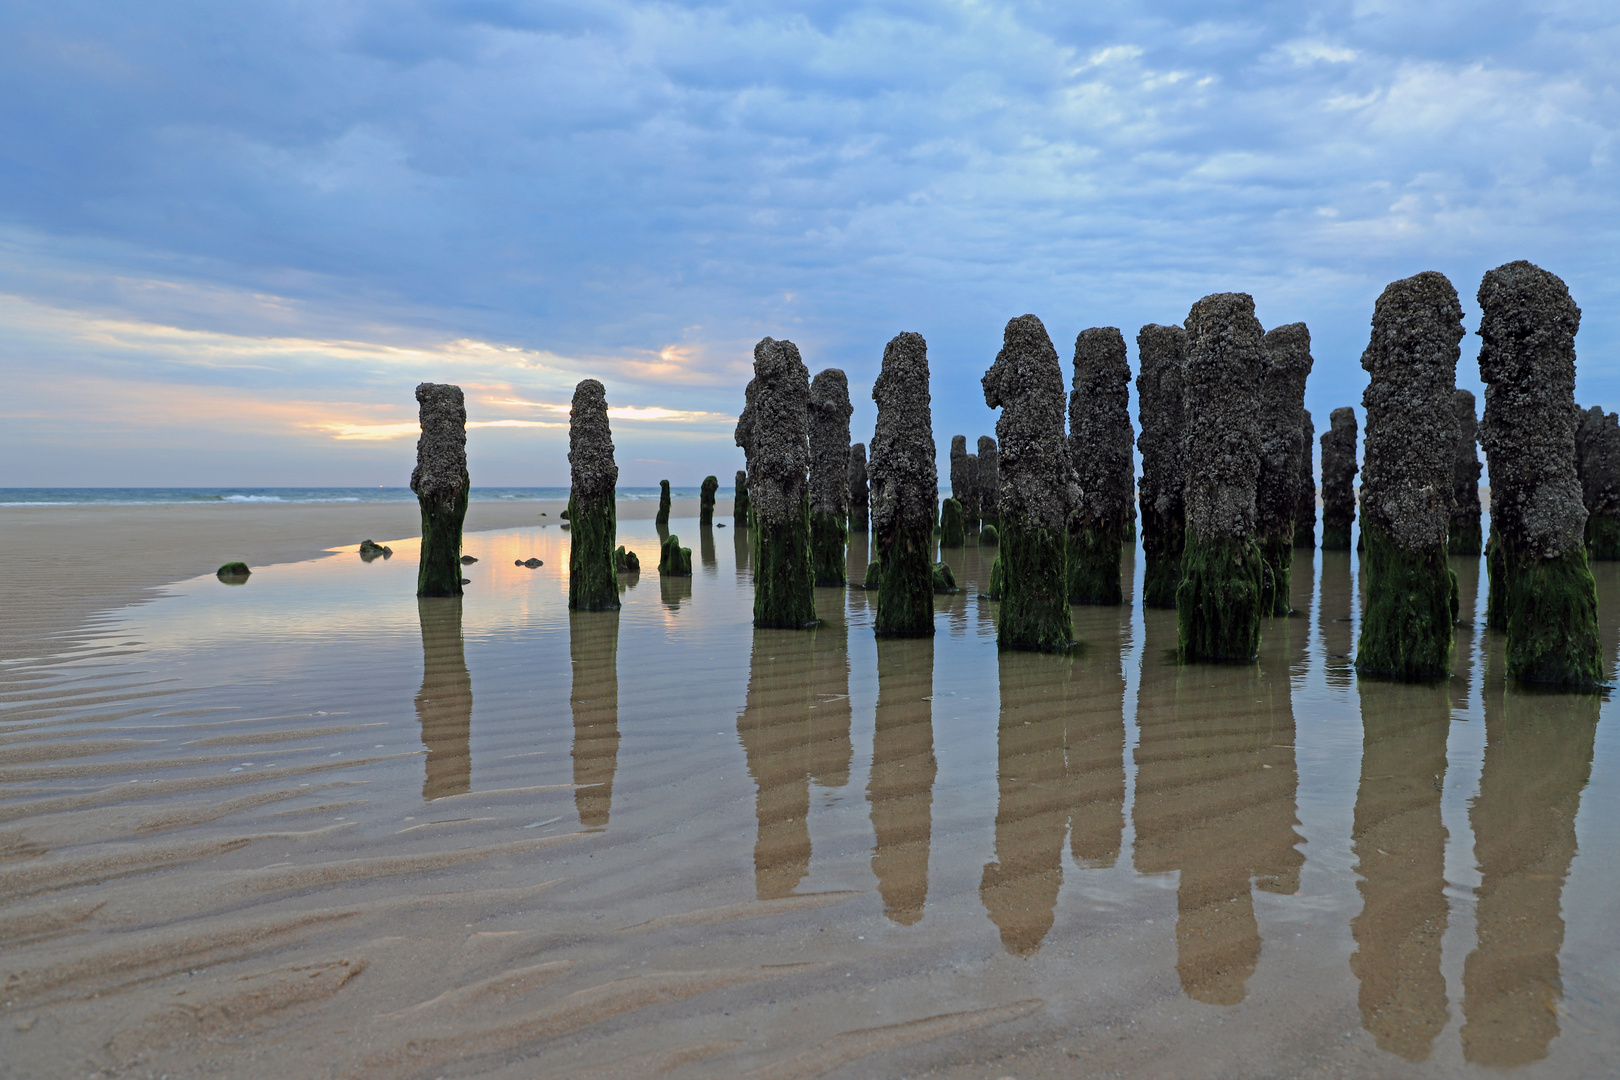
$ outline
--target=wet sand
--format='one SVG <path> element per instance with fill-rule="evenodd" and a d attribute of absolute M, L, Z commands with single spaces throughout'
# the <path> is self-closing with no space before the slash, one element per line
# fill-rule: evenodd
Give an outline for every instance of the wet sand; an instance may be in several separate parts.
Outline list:
<path fill-rule="evenodd" d="M 1359 613 L 1353 558 L 1333 552 L 1295 568 L 1295 617 L 1268 621 L 1255 666 L 1176 666 L 1173 612 L 1075 607 L 1080 647 L 1071 657 L 997 653 L 986 583 L 993 548 L 945 552 L 964 591 L 937 597 L 934 639 L 875 641 L 864 591 L 817 590 L 822 626 L 811 632 L 753 630 L 746 533 L 671 522 L 695 556 L 692 579 L 624 578 L 620 613 L 566 611 L 567 533 L 525 522 L 469 533 L 466 598 L 417 601 L 413 541 L 322 507 L 324 534 L 260 533 L 291 557 L 348 541 L 325 558 L 278 562 L 271 547 L 246 586 L 219 583 L 209 537 L 152 600 L 108 612 L 5 669 L 0 721 L 0 1075 L 416 1077 L 1536 1077 L 1604 1075 L 1619 1049 L 1620 765 L 1608 700 L 1526 693 L 1502 685 L 1500 641 L 1476 623 L 1461 627 L 1449 684 L 1358 681 L 1348 667 Z M 1620 631 L 1620 567 L 1597 565 L 1611 667 Z M 621 512 L 621 539 L 655 566 L 651 506 Z M 1479 562 L 1456 562 L 1465 614 L 1482 601 Z M 353 545 L 367 533 L 396 547 L 393 559 L 362 563 Z M 863 537 L 851 550 L 850 579 L 865 575 Z M 56 587 L 87 590 L 62 568 Z M 169 536 L 151 507 L 150 536 Z"/>

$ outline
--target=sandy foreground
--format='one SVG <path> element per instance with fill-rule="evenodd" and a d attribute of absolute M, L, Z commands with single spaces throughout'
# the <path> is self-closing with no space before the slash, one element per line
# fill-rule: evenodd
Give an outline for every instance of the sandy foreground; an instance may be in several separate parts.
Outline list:
<path fill-rule="evenodd" d="M 6 552 L 0 563 L 0 590 L 7 599 L 7 613 L 0 625 L 0 661 L 39 655 L 41 642 L 58 640 L 90 625 L 95 614 L 151 599 L 164 585 L 209 573 L 225 562 L 240 560 L 254 567 L 321 557 L 331 549 L 369 539 L 385 544 L 420 535 L 417 505 L 405 502 L 361 504 L 262 504 L 0 507 L 0 532 Z M 464 526 L 469 533 L 557 522 L 566 502 L 558 501 L 473 501 Z M 619 501 L 618 512 L 623 521 L 651 520 L 658 506 L 650 500 Z M 671 510 L 676 517 L 697 515 L 697 499 L 674 499 Z M 731 499 L 717 500 L 717 518 L 730 520 Z"/>

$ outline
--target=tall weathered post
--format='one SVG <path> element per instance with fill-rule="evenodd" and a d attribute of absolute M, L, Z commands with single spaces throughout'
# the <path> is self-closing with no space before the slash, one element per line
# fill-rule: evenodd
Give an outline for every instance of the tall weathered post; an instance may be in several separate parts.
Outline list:
<path fill-rule="evenodd" d="M 1136 442 L 1142 457 L 1143 469 L 1138 487 L 1141 521 L 1141 539 L 1145 558 L 1143 603 L 1148 607 L 1174 608 L 1180 580 L 1185 528 L 1186 459 L 1184 446 L 1182 384 L 1184 375 L 1187 338 L 1182 326 L 1143 325 L 1138 335 L 1139 361 L 1137 388 L 1140 431 Z"/>
<path fill-rule="evenodd" d="M 1074 376 L 1069 401 L 1069 448 L 1079 492 L 1068 531 L 1067 597 L 1071 603 L 1113 605 L 1122 603 L 1121 560 L 1128 511 L 1132 500 L 1130 480 L 1134 471 L 1131 452 L 1133 436 L 1129 415 L 1129 370 L 1124 339 L 1117 327 L 1084 329 L 1077 337 L 1074 355 Z"/>
<path fill-rule="evenodd" d="M 704 477 L 700 487 L 700 526 L 712 526 L 717 492 L 719 484 L 717 477 L 713 475 Z"/>
<path fill-rule="evenodd" d="M 1301 452 L 1299 460 L 1300 469 L 1297 488 L 1297 499 L 1295 511 L 1294 548 L 1314 549 L 1316 545 L 1317 501 L 1317 489 L 1313 459 L 1316 442 L 1314 423 L 1309 410 L 1303 410 L 1301 430 Z"/>
<path fill-rule="evenodd" d="M 810 550 L 809 443 L 809 374 L 794 343 L 764 337 L 754 349 L 755 385 L 749 497 L 754 514 L 753 553 L 755 591 L 754 626 L 762 628 L 804 628 L 815 625 L 814 582 Z"/>
<path fill-rule="evenodd" d="M 1184 660 L 1248 661 L 1257 654 L 1259 643 L 1263 566 L 1255 535 L 1257 522 L 1256 489 L 1259 471 L 1259 394 L 1266 353 L 1261 325 L 1255 316 L 1252 297 L 1241 292 L 1208 295 L 1193 305 L 1185 323 L 1188 342 L 1183 384 L 1183 400 L 1187 481 L 1185 494 L 1186 528 L 1181 580 L 1177 593 L 1179 655 Z"/>
<path fill-rule="evenodd" d="M 868 483 L 867 450 L 865 443 L 855 443 L 850 448 L 847 472 L 847 485 L 849 508 L 849 529 L 855 532 L 867 532 L 869 527 L 869 511 L 870 505 Z"/>
<path fill-rule="evenodd" d="M 1356 457 L 1357 423 L 1353 409 L 1341 406 L 1330 413 L 1330 427 L 1320 438 L 1323 502 L 1321 548 L 1325 550 L 1350 550 L 1352 545 L 1352 529 L 1356 515 L 1355 480 L 1358 469 Z"/>
<path fill-rule="evenodd" d="M 853 410 L 849 399 L 847 378 L 842 370 L 830 367 L 817 374 L 811 384 L 809 412 L 812 565 L 816 584 L 820 586 L 841 586 L 846 584 L 847 565 L 848 473 L 850 446 L 850 418 Z"/>
<path fill-rule="evenodd" d="M 671 508 L 671 501 L 670 482 L 666 479 L 660 481 L 660 495 L 659 504 L 655 518 L 655 528 L 662 532 L 668 528 Z"/>
<path fill-rule="evenodd" d="M 1455 586 L 1446 555 L 1455 457 L 1455 369 L 1463 335 L 1462 310 L 1455 290 L 1445 276 L 1432 270 L 1389 284 L 1374 305 L 1371 339 L 1360 361 L 1371 377 L 1363 398 L 1366 427 L 1361 493 L 1366 600 L 1355 662 L 1358 672 L 1414 679 L 1448 675 L 1453 623 L 1451 603 Z"/>
<path fill-rule="evenodd" d="M 745 525 L 748 521 L 750 502 L 747 475 L 746 470 L 738 470 L 735 475 L 734 488 L 734 524 L 740 527 Z"/>
<path fill-rule="evenodd" d="M 470 478 L 467 469 L 464 396 L 458 385 L 423 383 L 416 386 L 421 432 L 418 444 L 418 461 L 409 485 L 419 499 L 422 533 L 417 595 L 422 596 L 461 596 L 461 551 L 462 529 L 470 491 Z"/>
<path fill-rule="evenodd" d="M 1595 406 L 1583 413 L 1577 431 L 1577 462 L 1588 518 L 1585 533 L 1589 558 L 1598 561 L 1620 561 L 1620 414 L 1603 412 Z"/>
<path fill-rule="evenodd" d="M 932 432 L 930 384 L 925 339 L 918 333 L 897 334 L 885 347 L 881 370 L 871 392 L 878 408 L 870 460 L 871 510 L 879 591 L 873 629 L 878 636 L 929 636 L 934 633 L 933 604 L 934 503 L 937 492 L 936 450 Z"/>
<path fill-rule="evenodd" d="M 1480 483 L 1482 468 L 1477 449 L 1477 422 L 1475 398 L 1471 391 L 1458 388 L 1453 393 L 1453 409 L 1455 438 L 1452 477 L 1452 507 L 1448 531 L 1447 549 L 1450 554 L 1478 557 L 1483 549 L 1482 512 Z"/>
<path fill-rule="evenodd" d="M 614 610 L 620 608 L 614 553 L 616 538 L 616 482 L 618 476 L 603 384 L 593 379 L 584 379 L 576 386 L 570 416 L 570 447 L 571 489 L 569 503 L 570 540 L 568 608 L 580 610 Z"/>
<path fill-rule="evenodd" d="M 1591 686 L 1602 682 L 1602 654 L 1596 615 L 1596 593 L 1584 542 L 1587 513 L 1575 467 L 1575 338 L 1581 314 L 1562 279 L 1528 262 L 1516 261 L 1487 272 L 1479 289 L 1482 347 L 1479 360 L 1486 398 L 1481 432 L 1490 470 L 1492 530 L 1491 601 L 1506 624 L 1507 673 L 1524 682 L 1558 686 Z"/>
<path fill-rule="evenodd" d="M 1065 396 L 1060 361 L 1042 322 L 1028 313 L 1007 322 L 1003 347 L 982 380 L 986 406 L 1002 409 L 996 428 L 999 449 L 999 586 L 998 647 L 1047 651 L 1066 650 L 1074 644 L 1072 614 L 1068 603 L 1065 549 L 1070 508 L 1079 500 L 1064 428 Z"/>
<path fill-rule="evenodd" d="M 982 529 L 984 525 L 999 526 L 1000 505 L 999 460 L 998 448 L 995 439 L 988 436 L 980 436 L 977 443 L 977 471 L 975 481 L 975 489 L 979 504 L 979 515 Z"/>
<path fill-rule="evenodd" d="M 745 459 L 745 477 L 750 483 L 754 475 L 753 452 L 753 439 L 755 429 L 757 378 L 749 380 L 745 390 L 745 404 L 734 430 L 734 443 L 743 450 Z M 751 518 L 747 516 L 750 507 L 739 507 L 734 511 L 738 516 L 737 520 L 742 523 L 751 523 Z"/>
<path fill-rule="evenodd" d="M 1262 615 L 1284 616 L 1291 612 L 1291 574 L 1300 461 L 1308 449 L 1301 444 L 1303 405 L 1306 381 L 1313 365 L 1308 327 L 1302 322 L 1274 328 L 1264 336 L 1266 360 L 1261 385 L 1260 416 L 1260 471 L 1257 486 L 1258 539 L 1265 566 L 1261 602 Z"/>

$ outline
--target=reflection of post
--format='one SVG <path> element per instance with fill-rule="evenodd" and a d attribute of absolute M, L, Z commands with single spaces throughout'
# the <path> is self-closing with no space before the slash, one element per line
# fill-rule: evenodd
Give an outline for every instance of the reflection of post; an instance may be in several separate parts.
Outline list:
<path fill-rule="evenodd" d="M 733 533 L 734 551 L 734 558 L 737 580 L 742 583 L 751 579 L 751 533 L 745 522 L 740 521 L 735 524 Z"/>
<path fill-rule="evenodd" d="M 1129 607 L 1089 607 L 1075 610 L 1076 636 L 1093 644 L 1075 658 L 1074 690 L 1064 703 L 1066 773 L 1070 795 L 1070 852 L 1081 867 L 1109 867 L 1118 860 L 1124 825 L 1125 770 L 1124 759 L 1126 736 L 1124 717 L 1125 684 L 1121 666 L 1121 651 L 1129 632 Z"/>
<path fill-rule="evenodd" d="M 808 872 L 811 850 L 808 822 L 810 780 L 833 787 L 847 782 L 851 756 L 848 687 L 847 632 L 841 618 L 830 617 L 811 632 L 755 629 L 744 710 L 737 721 L 749 772 L 756 784 L 757 836 L 754 853 L 757 896 L 768 899 L 789 895 Z"/>
<path fill-rule="evenodd" d="M 660 591 L 661 601 L 672 611 L 677 610 L 683 600 L 690 599 L 693 593 L 693 578 L 689 575 L 680 576 L 660 574 Z"/>
<path fill-rule="evenodd" d="M 1066 698 L 1074 661 L 1068 656 L 1006 650 L 999 653 L 1000 717 L 998 731 L 998 806 L 995 821 L 995 860 L 984 867 L 979 895 L 1007 950 L 1020 955 L 1034 954 L 1053 924 L 1055 906 L 1062 878 L 1061 860 L 1070 804 L 1064 749 Z"/>
<path fill-rule="evenodd" d="M 1473 676 L 1475 635 L 1472 626 L 1478 588 L 1480 565 L 1480 557 L 1452 556 L 1449 560 L 1450 567 L 1456 577 L 1459 625 L 1454 632 L 1450 664 L 1454 676 L 1451 682 L 1451 697 L 1459 708 L 1466 706 Z"/>
<path fill-rule="evenodd" d="M 1321 597 L 1319 615 L 1325 658 L 1324 662 L 1326 682 L 1330 687 L 1347 688 L 1352 684 L 1353 671 L 1350 660 L 1353 639 L 1351 563 L 1352 556 L 1346 552 L 1324 546 L 1321 553 L 1322 565 Z"/>
<path fill-rule="evenodd" d="M 937 771 L 932 739 L 931 706 L 934 645 L 933 638 L 877 638 L 878 697 L 876 705 L 873 755 L 868 792 L 875 843 L 871 864 L 888 919 L 908 926 L 922 920 L 927 893 L 931 834 L 932 790 Z"/>
<path fill-rule="evenodd" d="M 620 735 L 618 730 L 616 653 L 619 621 L 618 611 L 588 612 L 570 611 L 570 652 L 572 668 L 571 706 L 574 729 L 572 754 L 576 809 L 583 827 L 602 827 L 608 825 Z"/>
<path fill-rule="evenodd" d="M 465 662 L 462 629 L 462 598 L 458 597 L 417 597 L 424 658 L 423 682 L 414 702 L 427 752 L 423 796 L 427 801 L 470 790 L 470 722 L 473 700 L 470 675 Z"/>
<path fill-rule="evenodd" d="M 712 525 L 705 525 L 700 528 L 700 560 L 702 567 L 708 570 L 717 570 L 718 565 L 714 537 L 714 530 Z"/>
<path fill-rule="evenodd" d="M 1134 811 L 1136 868 L 1142 873 L 1178 872 L 1177 971 L 1186 994 L 1209 1004 L 1236 1004 L 1246 997 L 1246 983 L 1259 961 L 1261 942 L 1250 889 L 1251 877 L 1261 890 L 1295 893 L 1303 857 L 1295 848 L 1297 776 L 1288 666 L 1289 643 L 1282 634 L 1263 638 L 1260 665 L 1179 667 L 1164 657 L 1175 641 L 1175 622 L 1154 617 L 1148 620 L 1137 711 L 1140 731 Z"/>
<path fill-rule="evenodd" d="M 1445 978 L 1441 970 L 1441 943 L 1448 924 L 1449 905 L 1445 893 L 1444 859 L 1447 834 L 1440 812 L 1451 704 L 1444 684 L 1393 683 L 1364 677 L 1358 682 L 1364 737 L 1360 782 L 1354 812 L 1352 844 L 1363 907 L 1350 925 L 1357 948 L 1349 963 L 1360 984 L 1358 999 L 1363 1027 L 1372 1034 L 1380 1048 L 1412 1061 L 1424 1061 L 1449 1017 Z"/>
<path fill-rule="evenodd" d="M 1466 1061 L 1498 1068 L 1540 1061 L 1559 1032 L 1557 1004 L 1561 997 L 1559 953 L 1565 936 L 1561 908 L 1563 886 L 1576 850 L 1576 820 L 1582 789 L 1590 776 L 1600 699 L 1596 694 L 1549 694 L 1496 689 L 1486 694 L 1486 746 L 1478 796 L 1469 812 L 1481 882 L 1476 891 L 1477 946 L 1464 963 L 1462 1047 Z"/>

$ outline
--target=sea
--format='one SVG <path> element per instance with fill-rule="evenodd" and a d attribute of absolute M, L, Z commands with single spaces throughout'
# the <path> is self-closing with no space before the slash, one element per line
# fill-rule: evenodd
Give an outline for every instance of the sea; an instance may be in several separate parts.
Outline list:
<path fill-rule="evenodd" d="M 0 507 L 13 506 L 142 505 L 278 503 L 298 504 L 415 502 L 416 496 L 408 487 L 379 487 L 139 487 L 117 488 L 68 487 L 0 488 Z M 565 500 L 570 496 L 568 487 L 473 487 L 470 497 L 473 502 L 512 500 Z M 618 487 L 618 500 L 658 500 L 660 487 Z M 699 487 L 671 487 L 673 498 L 698 498 Z"/>

